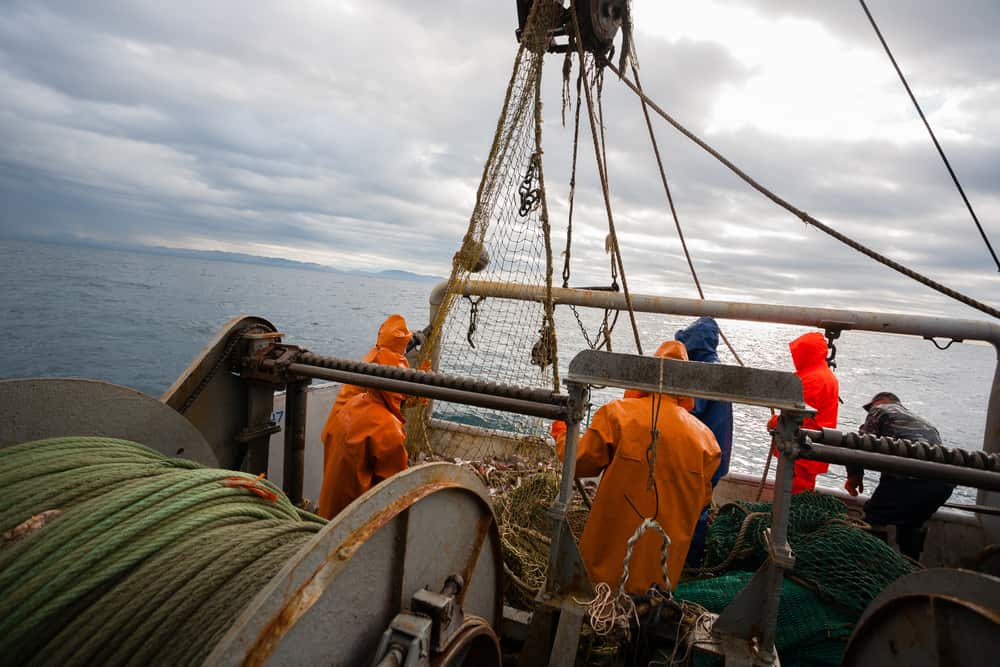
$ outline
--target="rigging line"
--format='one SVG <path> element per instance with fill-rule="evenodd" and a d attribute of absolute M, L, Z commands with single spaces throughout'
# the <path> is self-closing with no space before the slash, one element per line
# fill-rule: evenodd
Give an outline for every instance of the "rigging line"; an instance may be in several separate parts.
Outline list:
<path fill-rule="evenodd" d="M 718 160 L 750 186 L 779 206 L 790 212 L 807 224 L 811 225 L 844 244 L 886 266 L 949 297 L 1000 320 L 1000 310 L 990 305 L 963 294 L 901 264 L 877 252 L 839 232 L 805 212 L 797 208 L 755 180 L 680 123 L 639 90 L 634 83 L 612 64 L 606 64 L 627 87 L 647 102 L 653 110 L 682 134 Z"/>
<path fill-rule="evenodd" d="M 547 348 L 546 353 L 548 359 L 552 361 L 553 389 L 557 394 L 560 389 L 557 344 L 555 335 L 554 308 L 552 293 L 553 261 L 550 226 L 545 189 L 544 172 L 541 157 L 543 152 L 542 141 L 541 70 L 535 82 L 534 101 L 534 125 L 535 155 L 537 159 L 537 175 L 541 207 L 539 218 L 542 227 L 546 254 L 546 300 L 544 306 L 544 322 L 541 341 L 545 341 L 548 336 L 548 341 L 543 346 Z"/>
<path fill-rule="evenodd" d="M 587 102 L 588 114 L 602 190 L 608 220 L 614 255 L 617 260 L 619 270 L 622 279 L 623 293 L 628 309 L 634 337 L 637 353 L 642 355 L 642 347 L 631 297 L 627 283 L 620 248 L 615 230 L 612 211 L 606 170 L 606 166 L 601 159 L 598 135 L 594 115 L 594 106 L 590 86 L 585 83 L 584 89 Z M 578 0 L 571 0 L 571 14 L 574 27 L 574 38 L 582 69 L 585 61 L 580 28 L 576 9 Z"/>
<path fill-rule="evenodd" d="M 578 74 L 576 86 L 577 92 L 571 172 L 568 197 L 568 220 L 566 249 L 564 254 L 565 258 L 563 272 L 563 288 L 569 288 L 572 229 L 575 197 L 576 179 L 581 102 L 581 86 L 584 73 L 584 66 L 581 62 L 581 68 Z"/>
<path fill-rule="evenodd" d="M 998 272 L 1000 272 L 1000 261 L 989 240 L 983 227 L 978 218 L 938 140 L 890 49 L 869 9 L 863 0 L 859 0 L 861 5 L 904 87 L 915 107 L 950 175 L 997 267 Z"/>
<path fill-rule="evenodd" d="M 648 111 L 648 107 L 644 97 L 640 97 L 642 109 L 653 150 L 670 209 L 681 244 L 697 291 L 701 300 L 705 299 L 704 293 L 689 251 L 686 242 L 669 186 L 657 142 Z M 720 336 L 733 356 L 740 366 L 745 366 L 744 362 L 724 333 L 720 330 Z M 631 68 L 638 90 L 642 92 L 642 87 L 637 66 L 632 61 Z"/>

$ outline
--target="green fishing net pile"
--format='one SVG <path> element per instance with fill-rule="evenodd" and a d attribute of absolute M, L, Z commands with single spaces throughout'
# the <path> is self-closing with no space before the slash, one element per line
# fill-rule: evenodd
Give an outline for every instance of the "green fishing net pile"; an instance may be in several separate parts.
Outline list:
<path fill-rule="evenodd" d="M 792 497 L 788 530 L 788 538 L 795 556 L 795 565 L 783 585 L 778 617 L 776 646 L 783 665 L 838 665 L 853 628 L 864 609 L 888 584 L 918 568 L 880 540 L 866 532 L 859 523 L 849 518 L 846 506 L 835 497 L 803 492 Z M 721 507 L 709 530 L 703 566 L 699 573 L 703 578 L 679 584 L 674 592 L 677 598 L 697 603 L 714 613 L 719 613 L 746 584 L 754 572 L 768 557 L 763 531 L 770 526 L 771 503 L 733 503 Z"/>

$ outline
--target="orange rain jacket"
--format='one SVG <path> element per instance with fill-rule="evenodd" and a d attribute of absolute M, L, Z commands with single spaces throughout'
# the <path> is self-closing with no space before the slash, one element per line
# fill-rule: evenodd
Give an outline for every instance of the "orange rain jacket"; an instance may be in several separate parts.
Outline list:
<path fill-rule="evenodd" d="M 839 408 L 839 382 L 826 363 L 827 351 L 827 342 L 820 332 L 809 332 L 790 342 L 789 346 L 797 375 L 801 381 L 803 389 L 803 397 L 806 403 L 817 410 L 815 417 L 804 420 L 803 429 L 836 428 Z M 792 494 L 815 489 L 817 475 L 828 472 L 828 463 L 798 459 L 794 463 Z"/>
<path fill-rule="evenodd" d="M 655 489 L 647 489 L 648 467 L 646 456 L 651 437 L 650 429 L 656 396 L 630 390 L 625 397 L 602 406 L 593 416 L 590 426 L 579 441 L 575 474 L 577 478 L 593 477 L 604 473 L 580 542 L 581 554 L 592 582 L 606 582 L 616 589 L 621 576 L 627 541 L 646 517 L 654 516 L 671 539 L 668 556 L 668 574 L 673 586 L 678 582 L 699 514 L 712 498 L 711 479 L 721 460 L 721 451 L 711 430 L 689 413 L 694 404 L 694 399 L 663 394 L 657 421 L 659 436 L 656 444 Z M 654 530 L 647 530 L 635 545 L 626 591 L 638 594 L 646 593 L 654 582 L 663 585 L 660 563 L 662 538 Z M 667 341 L 656 351 L 656 356 L 687 360 L 686 350 L 681 342 Z M 566 426 L 557 421 L 552 427 L 560 459 L 564 456 Z"/>
<path fill-rule="evenodd" d="M 408 330 L 405 320 L 402 315 L 392 314 L 384 321 L 379 330 L 376 345 L 372 347 L 362 360 L 366 363 L 378 363 L 406 368 L 410 368 L 405 356 L 406 348 L 410 341 L 412 333 Z M 366 388 L 354 385 L 344 384 L 339 391 L 326 421 L 321 437 L 325 443 L 335 414 L 340 411 L 349 400 L 355 396 L 365 392 Z M 381 361 L 376 361 L 376 356 L 380 357 Z"/>
<path fill-rule="evenodd" d="M 405 469 L 408 463 L 401 410 L 404 394 L 343 385 L 322 433 L 324 448 L 324 472 L 317 513 L 329 519 L 377 483 Z M 404 354 L 410 335 L 402 316 L 392 315 L 383 325 L 379 333 L 379 344 L 364 358 L 371 363 L 407 367 Z M 347 400 L 340 401 L 347 392 Z"/>

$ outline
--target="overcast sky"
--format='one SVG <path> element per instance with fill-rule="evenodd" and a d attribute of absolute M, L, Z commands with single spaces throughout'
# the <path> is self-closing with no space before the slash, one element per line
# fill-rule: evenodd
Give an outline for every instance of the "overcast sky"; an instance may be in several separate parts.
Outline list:
<path fill-rule="evenodd" d="M 443 276 L 464 233 L 516 49 L 514 0 L 298 0 L 294 2 L 8 0 L 0 4 L 0 223 L 4 236 L 46 236 L 241 252 L 364 269 L 397 268 Z M 652 98 L 763 183 L 828 224 L 954 287 L 997 305 L 1000 281 L 993 262 L 857 2 L 850 0 L 634 0 L 636 40 L 644 86 Z M 868 307 L 981 317 L 826 238 L 760 197 L 663 123 L 656 126 L 680 215 L 708 297 Z M 1000 245 L 1000 7 L 996 0 L 872 0 L 868 1 L 995 246 Z M 694 297 L 662 192 L 637 100 L 610 76 L 605 91 L 611 186 L 624 257 L 633 290 Z M 572 129 L 560 124 L 560 56 L 550 56 L 546 69 L 544 141 L 549 202 L 557 238 L 565 233 L 567 167 Z M 605 218 L 591 158 L 581 162 L 574 273 L 582 283 L 608 280 L 590 267 L 602 267 Z"/>

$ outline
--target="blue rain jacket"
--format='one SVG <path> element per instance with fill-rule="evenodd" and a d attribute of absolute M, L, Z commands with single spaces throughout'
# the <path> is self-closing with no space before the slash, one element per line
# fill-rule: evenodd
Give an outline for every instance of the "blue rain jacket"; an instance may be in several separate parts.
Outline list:
<path fill-rule="evenodd" d="M 712 478 L 713 488 L 721 477 L 728 473 L 731 455 L 733 432 L 733 415 L 731 403 L 704 399 L 696 399 L 693 414 L 713 432 L 722 453 L 722 458 L 719 466 Z M 712 317 L 702 317 L 684 329 L 679 330 L 674 338 L 684 344 L 690 361 L 716 363 L 720 361 L 717 352 L 719 338 L 719 327 Z"/>

